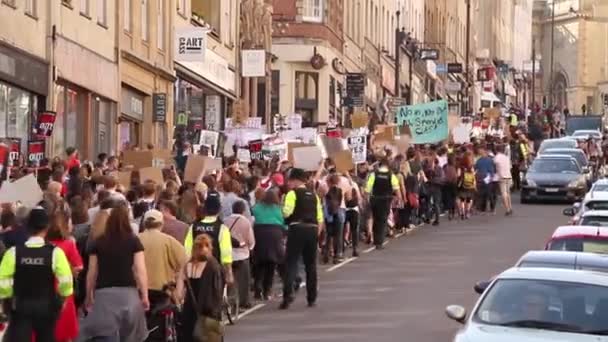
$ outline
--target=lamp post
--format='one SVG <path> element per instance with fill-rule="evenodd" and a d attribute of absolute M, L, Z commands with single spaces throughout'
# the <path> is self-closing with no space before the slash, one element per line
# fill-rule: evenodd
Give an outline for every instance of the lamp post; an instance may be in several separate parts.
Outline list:
<path fill-rule="evenodd" d="M 470 1 L 472 0 L 467 0 L 466 3 L 466 45 L 465 50 L 466 48 L 465 55 L 465 75 L 466 79 L 465 90 L 464 113 L 468 114 L 469 108 L 469 104 L 470 98 L 469 100 L 470 82 L 469 64 L 470 44 L 470 28 L 471 24 L 470 19 L 471 6 Z"/>
<path fill-rule="evenodd" d="M 398 10 L 396 13 L 396 17 L 395 40 L 395 82 L 394 87 L 395 97 L 400 98 L 401 96 L 400 78 L 401 62 L 400 58 L 401 50 L 401 45 L 403 41 L 403 30 L 399 30 L 400 22 L 400 18 L 401 12 Z"/>
<path fill-rule="evenodd" d="M 550 74 L 549 85 L 550 89 L 549 98 L 549 107 L 552 107 L 553 103 L 553 90 L 554 56 L 554 45 L 555 23 L 555 6 L 556 0 L 553 0 L 552 3 L 551 26 L 551 38 L 550 61 Z"/>

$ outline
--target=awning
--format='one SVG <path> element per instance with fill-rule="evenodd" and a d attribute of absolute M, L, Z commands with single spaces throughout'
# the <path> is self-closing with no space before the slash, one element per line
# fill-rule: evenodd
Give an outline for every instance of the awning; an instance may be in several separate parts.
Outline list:
<path fill-rule="evenodd" d="M 502 100 L 496 96 L 493 92 L 488 92 L 484 91 L 481 95 L 481 99 L 482 101 L 501 102 L 502 104 Z"/>

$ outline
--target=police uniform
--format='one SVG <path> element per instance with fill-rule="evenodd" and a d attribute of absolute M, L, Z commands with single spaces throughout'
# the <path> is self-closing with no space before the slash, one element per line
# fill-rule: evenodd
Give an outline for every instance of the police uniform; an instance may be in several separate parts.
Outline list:
<path fill-rule="evenodd" d="M 323 222 L 323 212 L 321 202 L 316 194 L 303 185 L 288 192 L 285 197 L 283 209 L 283 214 L 289 226 L 286 249 L 286 275 L 283 280 L 283 305 L 280 307 L 286 309 L 293 300 L 294 294 L 294 283 L 297 271 L 298 262 L 301 256 L 305 265 L 307 297 L 308 304 L 311 306 L 315 304 L 317 296 L 317 266 L 316 262 L 318 243 L 318 228 Z M 289 177 L 300 179 L 303 175 L 304 171 L 294 169 Z"/>
<path fill-rule="evenodd" d="M 63 251 L 59 248 L 46 243 L 42 237 L 35 236 L 28 239 L 25 244 L 10 248 L 4 256 L 0 265 L 0 299 L 12 298 L 11 319 L 5 341 L 30 341 L 33 332 L 37 334 L 37 342 L 54 341 L 55 323 L 60 313 L 64 298 L 73 294 L 73 280 L 70 265 Z M 32 210 L 30 217 L 31 223 L 33 216 L 41 219 L 45 217 L 48 224 L 48 217 L 41 207 Z"/>
<path fill-rule="evenodd" d="M 213 249 L 213 254 L 217 261 L 222 265 L 228 265 L 232 264 L 232 247 L 230 231 L 217 216 L 208 216 L 201 220 L 192 224 L 188 230 L 184 243 L 187 255 L 190 256 L 192 251 L 193 243 L 197 236 L 203 234 L 207 234 L 212 239 Z"/>
<path fill-rule="evenodd" d="M 381 248 L 383 244 L 386 235 L 388 215 L 389 215 L 393 193 L 399 190 L 399 179 L 385 166 L 381 166 L 378 170 L 370 175 L 366 187 L 366 192 L 370 194 L 370 201 L 373 218 L 373 228 L 374 242 L 377 248 Z"/>

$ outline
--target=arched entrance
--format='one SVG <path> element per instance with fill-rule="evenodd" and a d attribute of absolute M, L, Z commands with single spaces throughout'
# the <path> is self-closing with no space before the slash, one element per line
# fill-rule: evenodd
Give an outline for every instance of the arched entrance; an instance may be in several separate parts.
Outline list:
<path fill-rule="evenodd" d="M 567 92 L 568 84 L 566 76 L 562 72 L 558 72 L 554 77 L 553 81 L 553 85 L 551 90 L 551 94 L 553 98 L 552 104 L 556 107 L 562 109 L 568 108 L 567 96 Z"/>

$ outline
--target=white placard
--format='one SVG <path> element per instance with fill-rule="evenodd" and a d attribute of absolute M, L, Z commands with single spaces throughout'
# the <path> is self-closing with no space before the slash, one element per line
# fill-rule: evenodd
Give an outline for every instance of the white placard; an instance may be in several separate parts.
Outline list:
<path fill-rule="evenodd" d="M 317 146 L 309 146 L 305 147 L 300 147 L 294 148 L 292 152 L 293 156 L 294 167 L 302 169 L 306 171 L 314 171 L 318 170 L 320 166 L 323 159 L 321 151 Z"/>
<path fill-rule="evenodd" d="M 175 29 L 175 61 L 182 62 L 180 61 L 189 62 L 203 62 L 205 59 L 206 46 L 207 32 L 209 31 L 201 27 L 185 26 L 187 27 L 180 27 Z"/>
<path fill-rule="evenodd" d="M 470 124 L 459 124 L 459 125 L 455 127 L 452 131 L 454 142 L 455 143 L 459 144 L 468 143 L 470 142 L 470 137 L 472 129 L 472 125 Z"/>
<path fill-rule="evenodd" d="M 356 164 L 365 162 L 367 158 L 367 136 L 363 135 L 357 136 L 351 136 L 347 138 L 348 145 L 352 153 L 353 161 Z"/>
<path fill-rule="evenodd" d="M 242 77 L 264 77 L 266 74 L 266 54 L 265 50 L 242 50 Z"/>
<path fill-rule="evenodd" d="M 215 130 L 219 129 L 220 111 L 221 99 L 219 95 L 207 95 L 205 98 L 205 125 L 208 130 Z"/>
<path fill-rule="evenodd" d="M 302 115 L 300 114 L 292 114 L 288 116 L 288 125 L 290 130 L 300 130 L 302 127 Z"/>
<path fill-rule="evenodd" d="M 250 163 L 251 161 L 251 156 L 250 152 L 248 148 L 239 148 L 237 151 L 237 159 L 242 163 Z"/>

